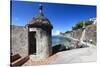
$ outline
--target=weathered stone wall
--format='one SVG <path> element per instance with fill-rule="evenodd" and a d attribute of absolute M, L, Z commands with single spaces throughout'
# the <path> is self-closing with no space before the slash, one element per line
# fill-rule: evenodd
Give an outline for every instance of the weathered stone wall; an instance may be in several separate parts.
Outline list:
<path fill-rule="evenodd" d="M 90 26 L 86 27 L 85 40 L 89 41 L 92 40 L 95 45 L 97 40 L 96 38 L 97 37 L 96 34 L 97 36 L 96 28 L 96 24 L 92 24 L 94 25 L 88 25 Z"/>
<path fill-rule="evenodd" d="M 64 35 L 68 37 L 72 37 L 79 40 L 82 34 L 82 31 L 84 30 L 80 29 L 76 29 L 78 30 L 73 30 L 72 32 L 64 34 Z"/>
<path fill-rule="evenodd" d="M 82 34 L 83 29 L 82 31 L 82 29 L 77 29 L 79 30 L 74 30 L 72 33 L 72 37 L 77 39 L 81 39 L 80 38 Z"/>
<path fill-rule="evenodd" d="M 37 44 L 37 52 L 38 50 L 37 54 L 38 52 L 38 56 L 41 60 L 42 59 L 44 58 L 44 59 L 48 57 L 49 57 L 52 52 L 51 49 L 52 51 L 51 47 L 51 43 L 52 45 L 51 40 L 51 35 L 50 35 L 45 31 L 41 29 L 38 30 L 38 35 L 41 35 L 37 38 L 39 39 L 38 42 L 38 43 L 42 43 L 41 44 Z"/>
<path fill-rule="evenodd" d="M 22 26 L 12 26 L 11 29 L 11 51 L 13 55 L 18 53 L 21 57 L 24 57 L 28 55 L 28 29 Z"/>
<path fill-rule="evenodd" d="M 92 25 L 87 26 L 85 30 L 86 30 L 85 33 L 84 41 L 85 40 L 89 42 L 91 39 L 95 45 L 96 43 L 96 24 L 92 24 Z M 64 34 L 64 35 L 68 37 L 72 37 L 76 39 L 80 40 L 80 39 L 82 35 L 83 30 L 82 29 L 78 29 L 76 30 L 75 30 L 72 32 Z"/>
<path fill-rule="evenodd" d="M 48 57 L 52 54 L 52 50 L 51 45 L 52 44 L 51 39 L 51 35 L 47 33 L 48 32 L 40 28 L 31 28 L 29 29 L 31 33 L 31 31 L 36 31 L 36 52 L 37 50 L 36 55 L 37 59 L 44 59 Z"/>

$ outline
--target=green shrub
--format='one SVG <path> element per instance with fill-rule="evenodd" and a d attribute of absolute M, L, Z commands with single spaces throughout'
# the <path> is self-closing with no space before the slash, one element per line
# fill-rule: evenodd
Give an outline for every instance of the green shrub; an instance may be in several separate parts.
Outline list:
<path fill-rule="evenodd" d="M 74 30 L 79 29 L 83 27 L 83 24 L 86 26 L 90 25 L 94 22 L 92 21 L 86 20 L 88 21 L 81 21 L 78 23 L 73 27 L 72 26 L 72 30 Z"/>

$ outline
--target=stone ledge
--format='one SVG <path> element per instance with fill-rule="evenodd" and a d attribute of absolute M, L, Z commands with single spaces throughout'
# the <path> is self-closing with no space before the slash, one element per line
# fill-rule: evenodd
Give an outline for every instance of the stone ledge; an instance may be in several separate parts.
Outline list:
<path fill-rule="evenodd" d="M 11 66 L 20 66 L 24 64 L 29 58 L 29 56 L 25 56 L 27 57 L 21 58 L 11 63 Z"/>

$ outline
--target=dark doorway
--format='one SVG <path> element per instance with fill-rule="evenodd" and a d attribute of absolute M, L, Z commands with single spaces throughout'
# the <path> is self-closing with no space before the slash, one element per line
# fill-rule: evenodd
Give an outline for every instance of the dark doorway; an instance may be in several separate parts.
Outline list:
<path fill-rule="evenodd" d="M 36 55 L 36 32 L 32 31 L 33 32 L 29 32 L 29 55 L 32 54 Z"/>

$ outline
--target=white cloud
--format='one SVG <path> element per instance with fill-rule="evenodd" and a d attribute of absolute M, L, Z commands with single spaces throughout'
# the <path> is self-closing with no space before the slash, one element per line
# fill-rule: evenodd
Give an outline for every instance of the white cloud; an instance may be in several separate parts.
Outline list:
<path fill-rule="evenodd" d="M 58 30 L 54 31 L 52 31 L 52 35 L 59 35 L 60 33 L 60 31 Z"/>

